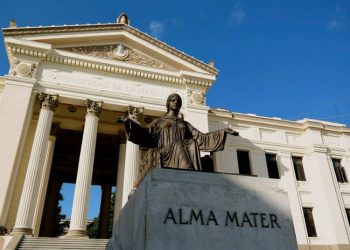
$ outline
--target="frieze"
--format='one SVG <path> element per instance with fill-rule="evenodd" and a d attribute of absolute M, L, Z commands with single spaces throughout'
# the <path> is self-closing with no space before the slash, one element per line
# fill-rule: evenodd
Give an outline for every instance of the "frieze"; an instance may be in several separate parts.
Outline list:
<path fill-rule="evenodd" d="M 41 74 L 39 81 L 53 83 L 65 89 L 66 87 L 86 89 L 92 90 L 101 93 L 102 90 L 109 93 L 120 94 L 125 94 L 129 96 L 142 97 L 155 99 L 162 100 L 166 99 L 169 94 L 177 91 L 177 89 L 166 86 L 170 84 L 161 85 L 144 82 L 139 82 L 135 80 L 131 79 L 123 78 L 117 78 L 105 76 L 99 76 L 87 73 L 79 72 L 71 72 L 63 70 L 60 71 L 48 69 L 44 69 Z"/>
<path fill-rule="evenodd" d="M 67 48 L 61 49 L 63 50 L 81 54 L 110 59 L 127 62 L 129 63 L 147 66 L 151 67 L 156 68 L 175 71 L 175 70 L 164 64 L 160 62 L 141 53 L 121 44 L 116 44 L 114 45 L 90 46 Z"/>

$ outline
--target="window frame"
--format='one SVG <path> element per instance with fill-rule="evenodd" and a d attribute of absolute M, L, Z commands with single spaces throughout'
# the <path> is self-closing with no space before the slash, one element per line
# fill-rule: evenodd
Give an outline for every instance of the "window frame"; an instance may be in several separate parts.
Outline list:
<path fill-rule="evenodd" d="M 346 171 L 344 167 L 342 165 L 342 159 L 338 157 L 331 157 L 331 160 L 334 172 L 335 175 L 338 183 L 349 183 Z M 336 166 L 335 163 L 335 161 L 339 161 L 339 165 Z"/>
<path fill-rule="evenodd" d="M 240 175 L 246 175 L 248 176 L 253 175 L 252 168 L 251 159 L 250 150 L 244 149 L 236 149 L 237 162 L 238 166 L 238 171 Z M 239 170 L 241 170 L 239 162 L 240 162 L 238 154 L 238 152 L 243 152 L 247 153 L 248 159 L 248 165 L 249 173 L 241 173 L 241 171 Z"/>
<path fill-rule="evenodd" d="M 281 178 L 279 166 L 277 159 L 277 156 L 279 156 L 275 153 L 265 152 L 265 159 L 268 173 L 268 177 L 274 179 L 279 179 Z M 275 160 L 277 175 L 277 177 L 271 175 L 275 174 L 274 173 L 270 171 L 274 171 L 273 169 L 269 168 L 268 158 L 267 156 L 269 155 L 274 156 Z M 270 166 L 271 168 L 271 165 Z"/>
<path fill-rule="evenodd" d="M 296 155 L 292 155 L 292 162 L 294 170 L 296 180 L 299 181 L 307 181 L 304 168 L 303 156 Z M 296 158 L 300 158 L 301 162 L 301 166 L 300 169 L 298 169 L 295 163 L 294 159 L 298 159 Z"/>
<path fill-rule="evenodd" d="M 308 207 L 302 207 L 303 209 L 304 220 L 307 232 L 308 237 L 317 237 L 317 231 L 316 229 L 315 222 L 313 214 L 313 207 L 306 206 Z"/>
<path fill-rule="evenodd" d="M 350 225 L 350 208 L 349 207 L 345 207 L 345 212 L 347 217 L 348 223 L 349 227 Z"/>

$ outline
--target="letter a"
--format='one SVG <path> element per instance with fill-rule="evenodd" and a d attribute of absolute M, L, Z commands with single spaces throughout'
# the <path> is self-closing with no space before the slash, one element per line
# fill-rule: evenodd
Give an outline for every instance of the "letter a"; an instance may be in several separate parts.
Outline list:
<path fill-rule="evenodd" d="M 175 219 L 175 217 L 171 208 L 170 207 L 167 213 L 166 217 L 163 222 L 164 223 L 166 224 L 168 219 L 171 219 L 172 220 L 174 224 L 178 224 L 177 223 Z"/>
<path fill-rule="evenodd" d="M 252 226 L 252 225 L 249 219 L 249 217 L 247 213 L 245 212 L 244 211 L 244 215 L 242 220 L 241 227 L 243 227 L 245 223 L 248 223 L 251 228 Z"/>
<path fill-rule="evenodd" d="M 218 224 L 215 216 L 212 210 L 211 209 L 208 217 L 207 224 L 205 225 L 209 225 L 210 220 L 211 221 L 214 221 L 216 226 L 220 225 Z"/>

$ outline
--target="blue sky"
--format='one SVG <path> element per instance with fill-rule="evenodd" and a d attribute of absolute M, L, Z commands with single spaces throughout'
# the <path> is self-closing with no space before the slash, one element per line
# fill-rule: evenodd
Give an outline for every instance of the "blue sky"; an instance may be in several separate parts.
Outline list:
<path fill-rule="evenodd" d="M 196 1 L 127 0 L 117 1 L 104 0 L 98 1 L 69 1 L 65 0 L 55 1 L 29 1 L 17 0 L 16 2 L 6 1 L 1 3 L 0 27 L 8 27 L 10 19 L 15 19 L 18 26 L 37 26 L 115 22 L 116 17 L 122 12 L 126 12 L 131 20 L 131 25 L 205 62 L 214 60 L 216 68 L 220 71 L 216 82 L 207 94 L 207 104 L 214 108 L 218 107 L 241 113 L 252 113 L 264 116 L 295 120 L 305 117 L 350 124 L 350 1 L 303 0 L 227 1 L 212 1 L 208 0 Z M 8 73 L 8 63 L 2 40 L 0 46 L 0 75 Z"/>

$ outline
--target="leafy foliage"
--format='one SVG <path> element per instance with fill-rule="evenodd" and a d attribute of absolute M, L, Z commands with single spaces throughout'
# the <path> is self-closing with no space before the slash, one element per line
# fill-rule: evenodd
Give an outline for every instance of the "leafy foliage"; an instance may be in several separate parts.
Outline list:
<path fill-rule="evenodd" d="M 95 217 L 92 222 L 88 224 L 87 229 L 87 233 L 90 239 L 91 238 L 97 238 L 98 236 L 99 217 L 100 216 L 96 217 Z M 111 201 L 109 215 L 109 238 L 112 236 L 113 224 L 114 211 L 115 203 L 115 190 L 111 195 Z"/>

